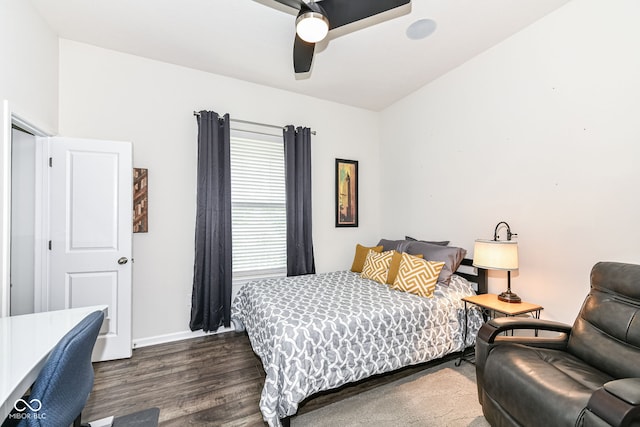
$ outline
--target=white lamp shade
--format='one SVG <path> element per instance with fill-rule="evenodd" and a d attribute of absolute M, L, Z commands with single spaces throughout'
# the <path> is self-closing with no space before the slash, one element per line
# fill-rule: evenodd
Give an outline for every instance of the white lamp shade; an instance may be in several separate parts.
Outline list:
<path fill-rule="evenodd" d="M 299 37 L 303 40 L 310 43 L 316 43 L 322 40 L 327 36 L 329 28 L 329 20 L 323 15 L 316 12 L 306 12 L 297 17 L 296 24 L 296 31 Z"/>
<path fill-rule="evenodd" d="M 518 270 L 518 247 L 517 242 L 513 241 L 475 240 L 474 251 L 473 265 L 477 267 L 496 270 L 507 270 L 509 271 Z"/>

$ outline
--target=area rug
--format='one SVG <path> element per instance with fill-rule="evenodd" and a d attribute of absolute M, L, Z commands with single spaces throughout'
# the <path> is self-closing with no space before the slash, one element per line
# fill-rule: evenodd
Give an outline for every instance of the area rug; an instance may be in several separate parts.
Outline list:
<path fill-rule="evenodd" d="M 477 398 L 477 389 L 475 379 L 475 367 L 467 362 L 458 367 L 451 361 L 411 375 L 396 381 L 328 405 L 310 412 L 291 418 L 291 427 L 350 426 L 460 426 L 485 427 L 489 426 L 482 414 L 482 410 Z"/>

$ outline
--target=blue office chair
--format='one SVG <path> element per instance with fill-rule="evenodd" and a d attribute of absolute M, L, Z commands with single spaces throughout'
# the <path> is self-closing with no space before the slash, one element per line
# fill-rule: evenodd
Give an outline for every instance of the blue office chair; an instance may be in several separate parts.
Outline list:
<path fill-rule="evenodd" d="M 104 316 L 102 311 L 96 311 L 84 318 L 80 323 L 64 336 L 52 351 L 43 368 L 32 387 L 30 396 L 24 400 L 31 404 L 24 411 L 18 426 L 23 427 L 66 427 L 71 425 L 80 426 L 81 412 L 85 405 L 93 386 L 94 374 L 91 358 L 92 353 Z"/>

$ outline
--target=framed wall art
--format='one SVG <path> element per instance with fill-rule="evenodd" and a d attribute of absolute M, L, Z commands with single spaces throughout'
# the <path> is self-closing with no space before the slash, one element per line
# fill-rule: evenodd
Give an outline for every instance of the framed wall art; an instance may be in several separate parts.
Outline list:
<path fill-rule="evenodd" d="M 148 232 L 148 170 L 144 168 L 133 168 L 133 233 Z"/>
<path fill-rule="evenodd" d="M 336 159 L 335 167 L 336 179 L 336 185 L 335 192 L 336 198 L 335 227 L 358 227 L 358 161 L 341 159 Z"/>

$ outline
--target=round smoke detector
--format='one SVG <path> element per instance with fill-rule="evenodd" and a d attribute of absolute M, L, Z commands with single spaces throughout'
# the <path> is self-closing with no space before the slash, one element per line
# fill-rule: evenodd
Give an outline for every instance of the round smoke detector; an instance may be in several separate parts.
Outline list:
<path fill-rule="evenodd" d="M 416 40 L 424 39 L 430 35 L 435 31 L 437 26 L 436 22 L 430 19 L 421 19 L 412 23 L 407 29 L 406 34 L 409 39 Z"/>

